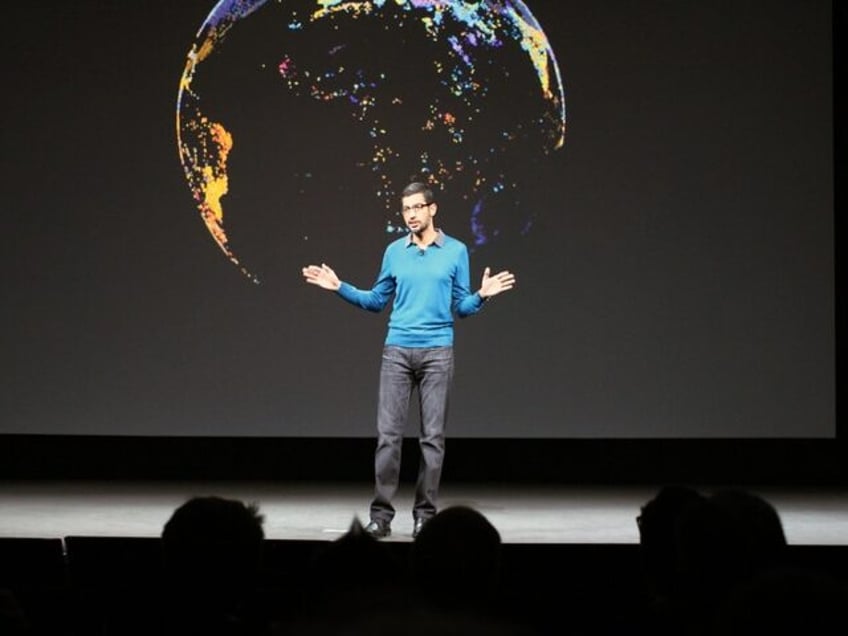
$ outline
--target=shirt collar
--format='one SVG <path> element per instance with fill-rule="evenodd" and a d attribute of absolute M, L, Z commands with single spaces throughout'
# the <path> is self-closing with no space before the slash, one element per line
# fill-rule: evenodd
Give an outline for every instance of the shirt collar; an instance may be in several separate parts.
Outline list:
<path fill-rule="evenodd" d="M 445 240 L 445 235 L 441 229 L 437 229 L 437 234 L 435 240 L 430 244 L 439 247 L 443 247 Z M 408 233 L 406 238 L 405 247 L 408 247 L 413 244 L 412 233 Z"/>

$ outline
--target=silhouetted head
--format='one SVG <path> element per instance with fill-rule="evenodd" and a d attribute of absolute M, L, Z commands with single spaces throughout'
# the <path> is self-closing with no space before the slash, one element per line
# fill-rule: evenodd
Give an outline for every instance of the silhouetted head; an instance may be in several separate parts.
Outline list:
<path fill-rule="evenodd" d="M 366 533 L 360 521 L 356 517 L 347 532 L 337 539 L 318 548 L 309 564 L 308 575 L 305 581 L 306 602 L 313 610 L 317 610 L 326 618 L 351 617 L 387 605 L 386 598 L 394 599 L 403 596 L 404 573 L 393 553 L 389 543 L 377 540 Z"/>
<path fill-rule="evenodd" d="M 690 596 L 705 599 L 726 595 L 730 590 L 766 569 L 780 565 L 786 545 L 786 541 L 779 515 L 771 504 L 757 494 L 740 490 L 724 490 L 715 493 L 699 504 L 688 508 L 680 521 L 680 562 L 682 575 Z"/>
<path fill-rule="evenodd" d="M 264 537 L 263 525 L 264 519 L 260 514 L 256 505 L 248 505 L 240 501 L 213 496 L 192 498 L 176 509 L 164 527 L 162 535 L 166 571 L 180 582 L 194 587 L 208 589 L 219 588 L 230 589 L 243 588 L 254 584 L 261 562 Z"/>
<path fill-rule="evenodd" d="M 696 489 L 682 485 L 668 485 L 662 487 L 642 508 L 637 519 L 640 541 L 640 547 L 645 575 L 652 592 L 664 596 L 672 592 L 676 583 L 678 546 L 678 521 L 687 508 L 703 502 L 707 498 Z"/>
<path fill-rule="evenodd" d="M 454 506 L 442 510 L 426 523 L 414 542 L 411 555 L 412 572 L 415 582 L 439 604 L 450 606 L 467 606 L 472 607 L 492 602 L 500 582 L 501 554 L 501 537 L 496 529 L 483 514 L 467 506 Z"/>

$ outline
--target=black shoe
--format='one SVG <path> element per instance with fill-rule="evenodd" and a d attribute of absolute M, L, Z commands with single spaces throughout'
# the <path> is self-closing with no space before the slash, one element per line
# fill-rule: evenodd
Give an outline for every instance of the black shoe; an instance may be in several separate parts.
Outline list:
<path fill-rule="evenodd" d="M 414 519 L 414 524 L 412 534 L 413 539 L 417 538 L 423 528 L 428 519 L 421 517 Z"/>
<path fill-rule="evenodd" d="M 391 534 L 391 530 L 390 523 L 386 521 L 376 519 L 372 519 L 364 529 L 365 533 L 376 539 L 384 538 Z"/>

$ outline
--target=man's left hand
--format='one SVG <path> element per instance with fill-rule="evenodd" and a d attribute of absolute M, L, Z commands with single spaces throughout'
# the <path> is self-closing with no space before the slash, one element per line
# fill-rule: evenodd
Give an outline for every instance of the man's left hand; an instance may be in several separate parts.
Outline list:
<path fill-rule="evenodd" d="M 515 286 L 516 279 L 514 274 L 505 270 L 498 273 L 493 276 L 490 273 L 490 268 L 486 267 L 484 271 L 481 286 L 478 292 L 482 299 L 486 299 L 511 289 Z"/>

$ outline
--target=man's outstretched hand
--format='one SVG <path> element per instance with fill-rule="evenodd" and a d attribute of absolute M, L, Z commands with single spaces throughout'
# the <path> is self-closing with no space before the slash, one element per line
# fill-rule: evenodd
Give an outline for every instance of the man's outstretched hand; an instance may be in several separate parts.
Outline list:
<path fill-rule="evenodd" d="M 339 289 L 341 285 L 341 281 L 330 267 L 325 264 L 320 265 L 322 266 L 312 265 L 303 268 L 302 272 L 306 282 L 328 290 L 335 291 Z"/>
<path fill-rule="evenodd" d="M 498 273 L 493 276 L 490 275 L 490 268 L 486 267 L 484 271 L 481 286 L 478 292 L 482 299 L 486 299 L 511 289 L 515 286 L 516 280 L 514 274 L 506 270 Z"/>

